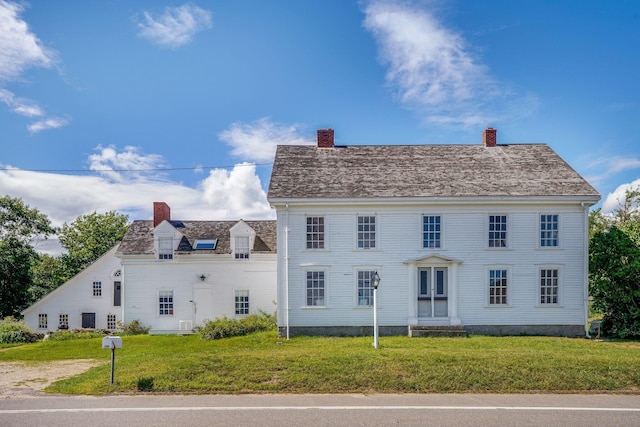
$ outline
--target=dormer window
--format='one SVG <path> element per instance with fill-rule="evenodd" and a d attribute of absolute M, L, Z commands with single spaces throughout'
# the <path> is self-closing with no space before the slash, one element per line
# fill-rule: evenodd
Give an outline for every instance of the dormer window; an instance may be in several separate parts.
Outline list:
<path fill-rule="evenodd" d="M 170 237 L 158 237 L 158 259 L 163 260 L 173 260 L 173 239 Z"/>
<path fill-rule="evenodd" d="M 193 247 L 194 250 L 215 250 L 217 245 L 217 239 L 196 239 L 196 240 Z"/>
<path fill-rule="evenodd" d="M 248 236 L 241 236 L 235 238 L 234 258 L 237 259 L 248 259 L 250 252 L 249 241 L 250 241 Z"/>

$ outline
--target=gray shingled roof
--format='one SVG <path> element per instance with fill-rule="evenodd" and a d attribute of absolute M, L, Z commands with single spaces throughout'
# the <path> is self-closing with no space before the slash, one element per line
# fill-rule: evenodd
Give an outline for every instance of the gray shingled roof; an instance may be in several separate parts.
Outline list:
<path fill-rule="evenodd" d="M 170 221 L 184 237 L 179 245 L 178 252 L 189 252 L 223 254 L 231 254 L 230 237 L 230 229 L 239 221 Z M 154 250 L 153 238 L 153 220 L 136 220 L 131 224 L 116 253 L 124 255 L 153 254 Z M 244 221 L 249 226 L 256 231 L 256 236 L 252 252 L 263 253 L 276 253 L 276 222 L 271 220 L 262 221 Z M 199 250 L 195 251 L 191 248 L 196 239 L 217 239 L 216 250 Z"/>
<path fill-rule="evenodd" d="M 278 146 L 274 163 L 267 199 L 271 201 L 279 199 L 342 198 L 446 197 L 501 196 L 583 196 L 590 199 L 599 198 L 598 192 L 551 149 L 545 144 L 518 144 L 487 147 L 480 145 L 413 145 L 345 146 L 323 149 L 312 146 Z"/>

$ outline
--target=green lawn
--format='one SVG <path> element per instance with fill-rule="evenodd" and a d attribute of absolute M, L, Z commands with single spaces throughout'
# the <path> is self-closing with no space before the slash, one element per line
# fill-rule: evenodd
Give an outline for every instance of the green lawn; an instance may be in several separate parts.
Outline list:
<path fill-rule="evenodd" d="M 41 342 L 8 349 L 0 353 L 0 361 L 43 361 L 69 359 L 100 359 L 104 364 L 76 377 L 55 383 L 46 390 L 54 393 L 99 394 L 114 392 L 137 392 L 145 387 L 159 393 L 452 393 L 473 392 L 478 393 L 595 392 L 640 393 L 640 342 L 608 342 L 579 339 L 543 337 L 507 337 L 429 338 L 381 337 L 379 350 L 372 348 L 372 337 L 352 338 L 297 337 L 288 341 L 276 338 L 275 331 L 243 337 L 204 341 L 197 336 L 123 336 L 123 349 L 116 351 L 115 385 L 110 384 L 110 350 L 101 349 L 101 339 Z"/>

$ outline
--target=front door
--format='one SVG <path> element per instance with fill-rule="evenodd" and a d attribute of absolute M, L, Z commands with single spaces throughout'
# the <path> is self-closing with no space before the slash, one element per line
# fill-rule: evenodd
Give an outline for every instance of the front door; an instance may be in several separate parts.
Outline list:
<path fill-rule="evenodd" d="M 448 267 L 424 267 L 418 269 L 419 280 L 418 281 L 418 318 L 441 317 L 448 317 Z"/>

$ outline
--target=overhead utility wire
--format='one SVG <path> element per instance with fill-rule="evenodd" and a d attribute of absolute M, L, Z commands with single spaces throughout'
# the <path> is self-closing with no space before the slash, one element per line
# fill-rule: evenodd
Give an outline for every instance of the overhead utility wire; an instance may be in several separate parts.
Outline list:
<path fill-rule="evenodd" d="M 93 172 L 138 172 L 161 171 L 199 170 L 202 169 L 226 169 L 235 167 L 256 166 L 265 166 L 272 165 L 272 163 L 251 163 L 247 164 L 240 164 L 224 166 L 211 166 L 189 167 L 163 168 L 124 169 L 35 169 L 7 168 L 0 168 L 0 171 L 14 171 L 37 172 L 84 172 L 88 173 Z"/>

